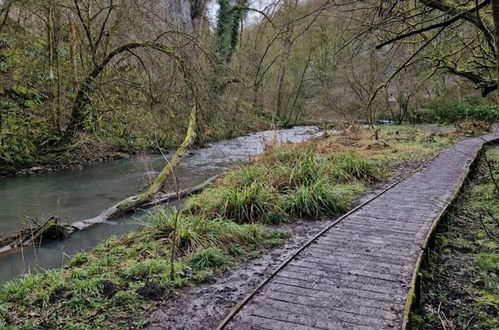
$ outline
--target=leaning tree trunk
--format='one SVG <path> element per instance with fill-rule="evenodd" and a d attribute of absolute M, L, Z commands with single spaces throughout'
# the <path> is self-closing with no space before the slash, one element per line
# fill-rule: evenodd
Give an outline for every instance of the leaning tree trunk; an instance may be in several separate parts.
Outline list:
<path fill-rule="evenodd" d="M 85 118 L 85 108 L 90 102 L 90 95 L 94 87 L 95 80 L 102 73 L 109 62 L 118 55 L 137 48 L 149 47 L 151 43 L 137 43 L 133 42 L 121 46 L 115 49 L 106 56 L 99 64 L 95 66 L 87 77 L 83 81 L 79 90 L 78 91 L 72 106 L 70 121 L 65 133 L 64 142 L 70 141 L 73 136 L 80 130 Z"/>
<path fill-rule="evenodd" d="M 168 178 L 171 177 L 175 169 L 180 163 L 184 155 L 194 142 L 196 137 L 197 105 L 194 105 L 191 111 L 188 128 L 184 140 L 175 153 L 173 157 L 165 166 L 145 192 L 134 196 L 129 197 L 113 206 L 103 213 L 101 216 L 110 219 L 119 217 L 135 210 L 141 206 L 154 200 L 165 185 Z"/>

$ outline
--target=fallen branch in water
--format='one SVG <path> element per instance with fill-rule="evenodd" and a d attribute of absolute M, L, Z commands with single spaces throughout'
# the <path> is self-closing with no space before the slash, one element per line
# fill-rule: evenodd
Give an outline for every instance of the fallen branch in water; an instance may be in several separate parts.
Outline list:
<path fill-rule="evenodd" d="M 68 235 L 67 228 L 70 226 L 60 224 L 60 219 L 56 217 L 52 217 L 40 226 L 37 221 L 32 221 L 35 223 L 35 227 L 23 228 L 16 232 L 4 234 L 0 234 L 0 254 L 5 252 L 14 250 L 21 247 L 30 246 L 37 246 L 47 240 L 64 239 Z"/>
<path fill-rule="evenodd" d="M 181 198 L 201 192 L 205 188 L 216 180 L 220 175 L 215 175 L 202 183 L 193 187 L 182 190 L 178 192 L 174 192 L 162 194 L 151 200 L 141 205 L 140 208 L 142 210 L 153 207 L 157 205 L 168 203 L 174 199 Z M 69 226 L 71 227 L 69 231 L 70 234 L 87 228 L 97 223 L 101 223 L 111 219 L 104 213 L 94 218 L 73 223 Z"/>
<path fill-rule="evenodd" d="M 22 247 L 31 246 L 37 246 L 47 241 L 57 239 L 64 239 L 81 230 L 87 229 L 96 224 L 105 222 L 110 218 L 100 215 L 94 218 L 77 222 L 70 224 L 60 224 L 58 218 L 53 217 L 43 224 L 36 227 L 24 228 L 16 232 L 4 234 L 0 234 L 0 255 L 14 252 Z M 215 181 L 221 175 L 215 175 L 202 183 L 193 187 L 175 192 L 160 194 L 140 207 L 141 211 L 158 205 L 167 203 L 178 198 L 183 198 L 200 192 Z"/>
<path fill-rule="evenodd" d="M 127 198 L 111 207 L 98 216 L 92 219 L 77 222 L 70 225 L 60 225 L 57 218 L 51 218 L 42 226 L 37 227 L 34 231 L 32 230 L 28 233 L 28 237 L 23 236 L 21 232 L 16 237 L 14 234 L 15 239 L 0 247 L 0 254 L 11 252 L 16 249 L 25 246 L 41 244 L 45 235 L 54 238 L 63 238 L 76 232 L 87 228 L 95 224 L 120 217 L 128 213 L 170 201 L 173 197 L 186 196 L 201 190 L 215 179 L 215 177 L 211 178 L 201 185 L 179 192 L 168 194 L 162 194 L 161 191 L 165 185 L 167 180 L 172 174 L 181 161 L 184 155 L 194 142 L 196 137 L 197 106 L 194 105 L 190 114 L 190 119 L 185 138 L 181 145 L 178 148 L 172 158 L 166 165 L 145 192 Z"/>

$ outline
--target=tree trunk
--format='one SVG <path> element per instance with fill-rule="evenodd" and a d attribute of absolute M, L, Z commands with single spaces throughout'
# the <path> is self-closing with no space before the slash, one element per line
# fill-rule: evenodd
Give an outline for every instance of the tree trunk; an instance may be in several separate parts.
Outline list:
<path fill-rule="evenodd" d="M 3 18 L 1 18 L 0 27 L 0 33 L 2 32 L 4 27 L 6 24 L 9 17 L 10 9 L 13 2 L 8 0 L 2 5 L 2 7 L 0 11 L 0 17 L 3 16 Z"/>
<path fill-rule="evenodd" d="M 497 86 L 499 86 L 499 0 L 492 0 L 492 9 L 494 21 L 495 29 L 495 42 L 496 50 L 495 48 L 496 53 L 497 69 Z"/>
<path fill-rule="evenodd" d="M 289 64 L 289 60 L 291 45 L 291 33 L 289 29 L 286 34 L 286 38 L 284 42 L 284 48 L 281 59 L 279 68 L 278 79 L 277 91 L 276 110 L 276 116 L 281 119 L 284 115 L 285 101 L 285 88 L 286 88 L 285 84 L 287 72 L 287 68 Z"/>
<path fill-rule="evenodd" d="M 281 55 L 281 58 L 278 75 L 277 89 L 276 102 L 276 116 L 283 119 L 284 115 L 283 111 L 287 105 L 285 94 L 286 84 L 286 78 L 292 44 L 293 35 L 294 29 L 294 25 L 292 21 L 292 15 L 296 9 L 297 5 L 297 1 L 295 0 L 290 1 L 285 3 L 287 15 L 287 20 L 285 29 L 285 33 L 283 45 L 283 51 Z"/>
<path fill-rule="evenodd" d="M 68 15 L 69 24 L 70 28 L 70 61 L 73 77 L 73 83 L 76 91 L 79 89 L 79 83 L 77 65 L 77 35 L 75 23 L 70 15 Z"/>

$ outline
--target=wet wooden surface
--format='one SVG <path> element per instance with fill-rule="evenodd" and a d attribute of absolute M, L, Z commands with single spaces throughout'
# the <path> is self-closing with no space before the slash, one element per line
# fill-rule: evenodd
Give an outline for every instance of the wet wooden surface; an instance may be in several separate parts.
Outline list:
<path fill-rule="evenodd" d="M 458 191 L 469 172 L 469 168 L 484 143 L 499 138 L 497 127 L 495 132 L 482 137 L 462 141 L 443 151 L 424 168 L 352 214 L 316 239 L 273 277 L 241 308 L 224 328 L 233 330 L 256 329 L 400 329 L 405 326 L 404 317 L 414 274 L 430 233 L 447 206 Z"/>

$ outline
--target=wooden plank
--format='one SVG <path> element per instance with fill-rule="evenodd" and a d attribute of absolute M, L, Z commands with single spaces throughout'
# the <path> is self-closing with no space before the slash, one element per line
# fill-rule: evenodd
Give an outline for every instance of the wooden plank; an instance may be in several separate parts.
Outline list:
<path fill-rule="evenodd" d="M 305 306 L 301 304 L 283 300 L 278 300 L 270 298 L 264 299 L 260 299 L 257 297 L 254 304 L 248 308 L 248 313 L 252 315 L 262 316 L 284 321 L 295 323 L 304 324 L 309 326 L 330 329 L 338 326 L 338 324 L 354 326 L 354 328 L 362 326 L 367 327 L 379 328 L 387 327 L 395 321 L 381 319 L 334 310 L 323 309 L 316 307 Z"/>
<path fill-rule="evenodd" d="M 283 278 L 283 280 L 294 280 L 309 283 L 308 287 L 315 288 L 320 288 L 321 286 L 340 287 L 346 289 L 350 289 L 353 291 L 368 291 L 392 294 L 396 299 L 396 295 L 406 291 L 407 287 L 403 282 L 398 282 L 388 281 L 381 279 L 369 277 L 347 274 L 332 274 L 328 277 L 314 274 L 300 272 L 290 269 L 286 269 L 279 273 L 275 278 Z"/>

